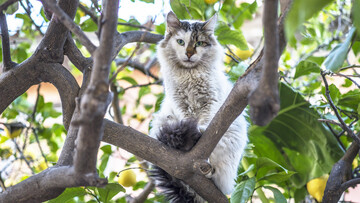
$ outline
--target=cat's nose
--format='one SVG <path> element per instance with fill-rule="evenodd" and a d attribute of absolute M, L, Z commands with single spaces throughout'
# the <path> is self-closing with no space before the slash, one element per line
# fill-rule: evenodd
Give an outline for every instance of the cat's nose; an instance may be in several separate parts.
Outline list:
<path fill-rule="evenodd" d="M 187 57 L 190 59 L 193 54 L 192 52 L 186 52 Z"/>

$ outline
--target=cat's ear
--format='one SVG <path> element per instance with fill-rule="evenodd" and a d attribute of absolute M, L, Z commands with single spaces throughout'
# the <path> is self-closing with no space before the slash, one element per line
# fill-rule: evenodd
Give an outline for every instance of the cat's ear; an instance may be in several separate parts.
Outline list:
<path fill-rule="evenodd" d="M 218 16 L 216 12 L 209 20 L 207 20 L 202 28 L 203 30 L 207 31 L 214 32 L 215 27 L 217 22 L 217 18 Z"/>
<path fill-rule="evenodd" d="M 167 24 L 166 28 L 168 33 L 174 32 L 176 30 L 180 28 L 180 22 L 178 18 L 177 17 L 174 12 L 170 11 L 167 15 Z"/>

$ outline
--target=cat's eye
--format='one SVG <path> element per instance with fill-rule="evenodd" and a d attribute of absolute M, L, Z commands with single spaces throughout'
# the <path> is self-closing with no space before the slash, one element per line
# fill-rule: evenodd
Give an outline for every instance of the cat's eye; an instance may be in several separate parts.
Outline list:
<path fill-rule="evenodd" d="M 207 43 L 202 41 L 197 41 L 199 42 L 196 42 L 195 46 L 198 47 L 203 46 L 203 47 L 207 45 Z"/>
<path fill-rule="evenodd" d="M 177 43 L 182 46 L 186 45 L 185 44 L 185 42 L 181 39 L 177 39 Z"/>

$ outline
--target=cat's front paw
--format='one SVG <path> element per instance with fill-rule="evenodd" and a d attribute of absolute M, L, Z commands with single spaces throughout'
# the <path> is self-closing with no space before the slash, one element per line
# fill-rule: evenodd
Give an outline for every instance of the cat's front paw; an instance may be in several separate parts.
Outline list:
<path fill-rule="evenodd" d="M 207 125 L 199 125 L 198 128 L 199 132 L 203 134 L 205 131 L 207 127 Z"/>
<path fill-rule="evenodd" d="M 208 164 L 203 165 L 201 168 L 202 173 L 208 178 L 211 179 L 214 173 L 215 173 L 215 169 L 208 160 L 207 163 Z"/>

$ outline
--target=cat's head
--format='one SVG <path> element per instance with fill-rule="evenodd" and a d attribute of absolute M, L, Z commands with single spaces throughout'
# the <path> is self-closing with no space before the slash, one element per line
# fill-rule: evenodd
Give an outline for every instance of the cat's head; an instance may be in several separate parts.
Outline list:
<path fill-rule="evenodd" d="M 169 12 L 167 16 L 167 22 L 165 39 L 160 43 L 160 48 L 164 50 L 161 52 L 167 56 L 165 56 L 172 64 L 176 64 L 177 67 L 184 68 L 194 68 L 200 65 L 203 66 L 207 66 L 212 63 L 218 58 L 219 49 L 219 45 L 214 35 L 214 31 L 217 20 L 217 16 L 216 14 L 211 18 L 207 21 L 203 22 L 199 21 L 180 21 L 177 17 L 173 12 Z"/>

